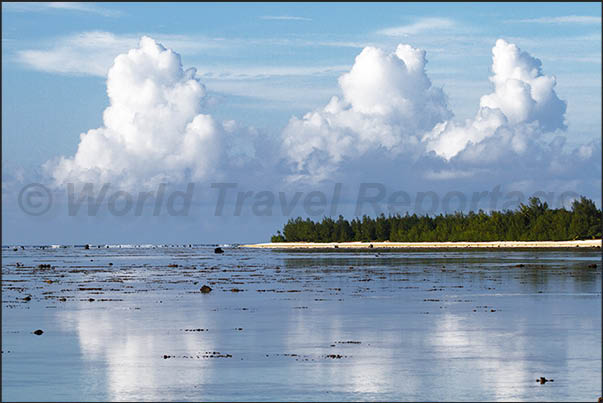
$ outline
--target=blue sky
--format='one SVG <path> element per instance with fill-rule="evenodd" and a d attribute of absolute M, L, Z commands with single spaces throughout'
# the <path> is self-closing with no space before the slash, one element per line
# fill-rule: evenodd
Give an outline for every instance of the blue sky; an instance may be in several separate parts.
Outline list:
<path fill-rule="evenodd" d="M 116 56 L 136 47 L 144 34 L 180 55 L 184 68 L 196 67 L 198 80 L 206 87 L 201 113 L 209 115 L 217 122 L 236 120 L 237 127 L 227 142 L 226 149 L 248 148 L 252 136 L 254 150 L 245 155 L 266 162 L 261 153 L 270 153 L 275 166 L 263 168 L 273 173 L 288 163 L 306 167 L 305 174 L 318 178 L 316 171 L 308 171 L 309 161 L 295 160 L 309 134 L 294 132 L 290 119 L 325 107 L 333 96 L 348 98 L 337 79 L 350 71 L 358 55 L 369 45 L 391 54 L 399 43 L 426 51 L 425 76 L 446 95 L 446 106 L 456 123 L 475 118 L 482 97 L 492 91 L 492 49 L 500 38 L 541 61 L 543 76 L 556 76 L 555 94 L 567 104 L 564 117 L 567 129 L 543 132 L 538 139 L 551 142 L 556 135 L 564 138 L 563 152 L 569 153 L 588 143 L 601 143 L 601 3 L 297 3 L 70 3 L 2 3 L 3 218 L 12 211 L 13 223 L 3 224 L 4 240 L 17 242 L 51 241 L 48 228 L 62 221 L 66 229 L 57 237 L 67 242 L 79 236 L 84 225 L 69 219 L 53 222 L 32 221 L 44 235 L 33 239 L 18 231 L 21 221 L 13 199 L 22 185 L 31 182 L 51 183 L 52 176 L 41 165 L 60 156 L 71 157 L 77 152 L 81 133 L 103 126 L 103 111 L 111 104 L 107 95 L 107 73 Z M 572 179 L 576 172 L 544 175 L 537 183 L 545 188 L 574 190 L 600 201 L 600 165 L 598 158 L 598 170 Z M 339 181 L 356 182 L 358 170 L 369 173 L 374 166 L 364 147 L 344 155 L 329 153 L 329 161 L 341 158 L 328 172 Z M 265 240 L 286 217 L 258 221 L 254 229 L 234 240 Z M 240 181 L 239 172 L 266 178 L 265 172 L 248 166 L 238 169 L 215 163 L 224 180 Z M 400 188 L 419 189 L 417 182 L 401 183 L 398 175 L 389 173 L 373 179 Z M 402 153 L 394 156 L 397 165 L 411 172 L 429 162 L 413 162 Z M 276 157 L 287 134 L 300 140 L 297 148 Z M 490 178 L 498 184 L 523 184 L 526 192 L 530 178 L 511 177 Z M 486 186 L 487 179 L 446 184 L 450 189 Z M 493 168 L 450 161 L 457 173 Z M 270 184 L 289 184 L 295 172 L 269 178 Z M 239 225 L 232 217 L 220 239 L 229 240 L 228 233 Z M 97 238 L 108 241 L 116 235 L 106 228 Z M 138 241 L 134 233 L 125 235 L 123 241 Z M 195 227 L 183 230 L 182 238 L 190 237 Z M 440 188 L 441 183 L 426 184 L 423 188 Z M 441 172 L 453 170 L 435 162 Z M 207 234 L 201 240 L 212 241 Z M 258 187 L 268 185 L 259 180 Z"/>

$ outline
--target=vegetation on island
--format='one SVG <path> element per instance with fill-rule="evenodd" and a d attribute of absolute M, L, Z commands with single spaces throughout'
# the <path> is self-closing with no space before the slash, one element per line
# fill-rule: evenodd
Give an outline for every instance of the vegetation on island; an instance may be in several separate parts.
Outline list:
<path fill-rule="evenodd" d="M 300 218 L 291 219 L 285 224 L 283 230 L 271 237 L 271 242 L 339 242 L 362 241 L 425 242 L 468 241 L 472 242 L 487 241 L 556 241 L 601 238 L 602 232 L 602 214 L 593 201 L 584 197 L 573 202 L 570 212 L 566 208 L 552 209 L 538 198 L 533 196 L 526 205 L 521 203 L 517 210 L 494 211 L 487 213 L 483 211 L 465 213 L 459 212 L 438 216 L 396 215 L 386 216 L 382 214 L 376 218 L 365 216 L 348 221 L 341 214 L 337 220 L 325 216 L 320 222 Z"/>

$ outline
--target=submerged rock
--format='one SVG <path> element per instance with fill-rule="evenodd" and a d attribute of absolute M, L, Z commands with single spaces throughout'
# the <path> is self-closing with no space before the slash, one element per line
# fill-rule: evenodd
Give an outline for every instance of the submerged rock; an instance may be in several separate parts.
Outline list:
<path fill-rule="evenodd" d="M 36 329 L 33 333 L 33 334 L 38 335 L 42 335 L 44 333 L 43 330 L 39 329 L 37 331 Z"/>
<path fill-rule="evenodd" d="M 203 285 L 200 289 L 201 293 L 208 293 L 212 291 L 212 288 L 206 285 Z"/>
<path fill-rule="evenodd" d="M 214 253 L 219 254 L 225 253 L 224 252 L 220 247 L 216 247 L 218 248 L 215 248 Z"/>

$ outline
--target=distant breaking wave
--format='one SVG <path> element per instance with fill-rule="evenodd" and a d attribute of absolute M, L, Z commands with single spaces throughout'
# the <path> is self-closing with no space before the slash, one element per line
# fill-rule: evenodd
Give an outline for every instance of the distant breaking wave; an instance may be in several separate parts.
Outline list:
<path fill-rule="evenodd" d="M 84 248 L 88 246 L 92 248 L 127 249 L 170 248 L 207 248 L 224 247 L 228 248 L 237 247 L 241 244 L 235 243 L 231 244 L 225 243 L 219 244 L 214 244 L 100 244 L 96 245 L 92 244 L 84 244 L 66 245 L 58 244 L 36 245 L 21 245 L 17 244 L 13 245 L 2 245 L 2 249 L 21 248 L 48 248 L 52 249 L 67 248 Z"/>

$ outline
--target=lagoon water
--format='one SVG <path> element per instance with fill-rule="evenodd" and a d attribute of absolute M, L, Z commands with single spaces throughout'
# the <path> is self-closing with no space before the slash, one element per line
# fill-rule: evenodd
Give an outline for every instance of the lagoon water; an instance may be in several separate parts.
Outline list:
<path fill-rule="evenodd" d="M 595 401 L 601 394 L 601 250 L 483 250 L 313 251 L 275 251 L 224 247 L 224 255 L 215 254 L 212 246 L 179 247 L 43 248 L 2 248 L 2 400 L 9 401 L 105 401 L 132 400 L 229 401 L 274 400 L 298 401 L 362 400 Z M 199 287 L 206 284 L 213 290 L 203 295 Z M 535 381 L 541 377 L 554 380 L 543 384 Z M 38 268 L 39 264 L 50 264 L 52 268 Z M 41 328 L 42 336 L 31 333 Z"/>

